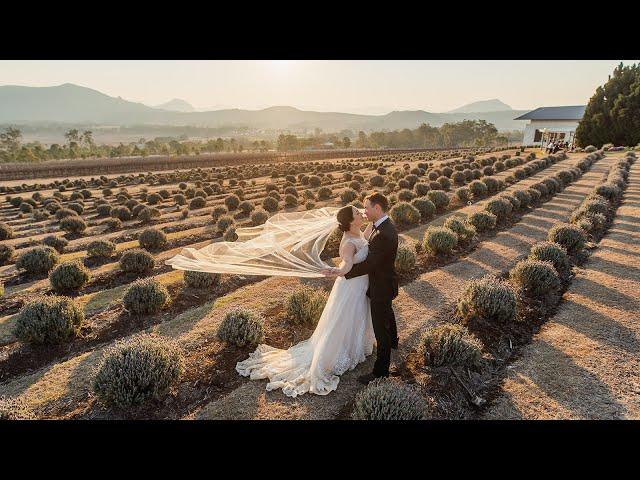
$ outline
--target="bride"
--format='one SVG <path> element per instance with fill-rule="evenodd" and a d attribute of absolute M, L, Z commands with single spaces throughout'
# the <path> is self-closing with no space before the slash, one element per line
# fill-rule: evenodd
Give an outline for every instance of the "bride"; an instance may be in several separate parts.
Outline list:
<path fill-rule="evenodd" d="M 175 268 L 208 272 L 311 277 L 322 277 L 322 271 L 329 267 L 319 257 L 329 237 L 337 225 L 343 233 L 339 248 L 341 264 L 332 271 L 340 276 L 348 273 L 354 264 L 364 261 L 368 253 L 368 239 L 372 229 L 372 222 L 361 232 L 365 218 L 362 212 L 351 205 L 338 209 L 329 207 L 305 212 L 282 213 L 272 217 L 262 226 L 237 230 L 238 242 L 218 242 L 198 250 L 188 248 L 166 262 Z M 372 353 L 374 340 L 369 299 L 366 295 L 369 279 L 367 274 L 349 279 L 339 276 L 335 282 L 314 332 L 310 338 L 284 350 L 262 344 L 245 360 L 237 363 L 236 369 L 241 375 L 256 379 L 269 379 L 266 390 L 282 389 L 284 394 L 294 397 L 308 392 L 325 395 L 336 389 L 341 375 L 363 361 Z"/>

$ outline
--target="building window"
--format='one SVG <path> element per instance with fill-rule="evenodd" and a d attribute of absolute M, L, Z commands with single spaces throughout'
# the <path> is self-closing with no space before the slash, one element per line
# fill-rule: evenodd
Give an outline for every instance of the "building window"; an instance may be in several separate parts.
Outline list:
<path fill-rule="evenodd" d="M 542 139 L 542 133 L 540 130 L 536 129 L 534 135 L 534 142 L 540 142 Z"/>

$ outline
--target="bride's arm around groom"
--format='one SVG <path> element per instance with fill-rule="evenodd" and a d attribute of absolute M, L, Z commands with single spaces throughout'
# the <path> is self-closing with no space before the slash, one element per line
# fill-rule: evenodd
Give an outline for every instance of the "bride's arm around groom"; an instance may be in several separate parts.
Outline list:
<path fill-rule="evenodd" d="M 356 252 L 356 247 L 350 242 L 346 242 L 342 248 L 340 255 L 342 260 L 340 264 L 337 268 L 329 269 L 330 272 L 334 275 L 341 276 L 345 275 L 351 271 L 353 266 L 354 256 Z"/>

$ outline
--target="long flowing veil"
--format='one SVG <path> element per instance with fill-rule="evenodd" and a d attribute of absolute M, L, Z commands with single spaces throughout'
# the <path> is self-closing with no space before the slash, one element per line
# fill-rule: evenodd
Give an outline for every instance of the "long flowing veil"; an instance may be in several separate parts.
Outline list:
<path fill-rule="evenodd" d="M 216 273 L 279 276 L 308 277 L 322 277 L 321 270 L 329 266 L 319 258 L 331 234 L 338 226 L 336 215 L 338 207 L 325 207 L 302 212 L 279 213 L 269 218 L 263 225 L 236 229 L 238 239 L 234 242 L 215 242 L 200 249 L 186 248 L 165 263 L 176 269 Z"/>

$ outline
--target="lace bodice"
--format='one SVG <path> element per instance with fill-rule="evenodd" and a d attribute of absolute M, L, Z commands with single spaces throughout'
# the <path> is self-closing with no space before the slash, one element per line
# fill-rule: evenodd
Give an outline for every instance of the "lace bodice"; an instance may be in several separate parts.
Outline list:
<path fill-rule="evenodd" d="M 368 252 L 368 243 L 365 237 L 357 238 L 349 237 L 345 236 L 342 241 L 343 245 L 348 242 L 352 243 L 356 247 L 356 252 L 353 260 L 354 264 L 360 263 L 366 259 Z"/>

